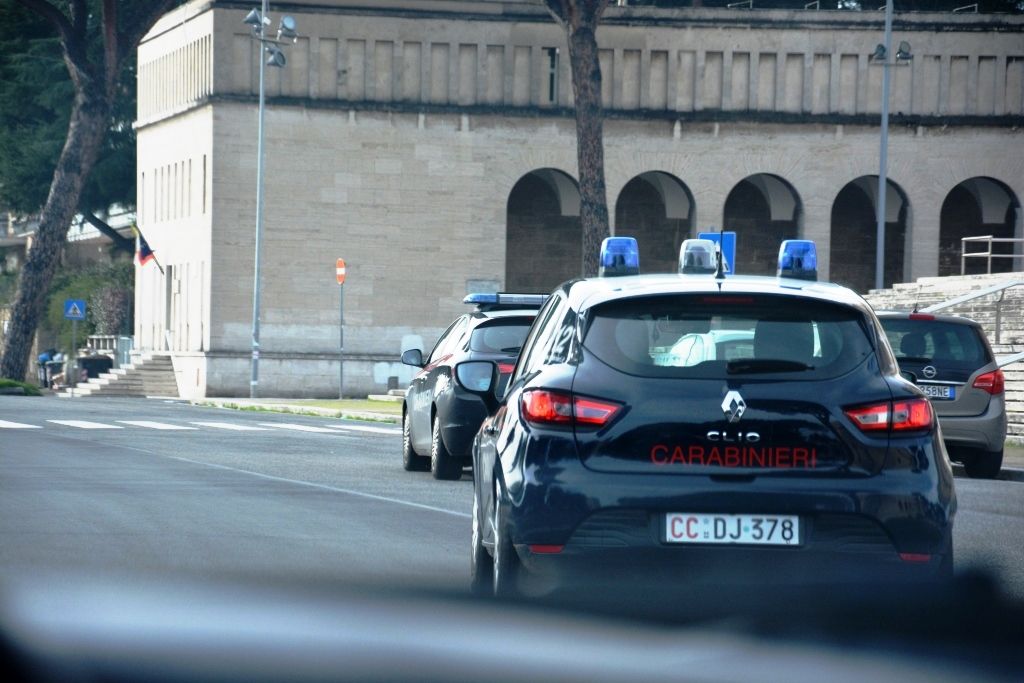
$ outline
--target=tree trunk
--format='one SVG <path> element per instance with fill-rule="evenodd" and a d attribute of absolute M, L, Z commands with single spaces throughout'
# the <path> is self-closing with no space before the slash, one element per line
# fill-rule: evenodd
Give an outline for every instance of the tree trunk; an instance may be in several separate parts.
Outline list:
<path fill-rule="evenodd" d="M 598 275 L 599 249 L 602 240 L 609 235 L 609 222 L 604 171 L 603 136 L 603 114 L 601 98 L 601 75 L 595 31 L 598 17 L 594 17 L 591 22 L 570 23 L 568 27 L 568 40 L 574 93 L 577 139 L 577 149 L 581 202 L 580 214 L 582 231 L 582 273 L 585 278 Z"/>
<path fill-rule="evenodd" d="M 11 322 L 0 362 L 0 377 L 22 380 L 26 377 L 34 333 L 45 309 L 51 282 L 57 268 L 70 224 L 77 210 L 77 203 L 84 184 L 96 160 L 106 134 L 110 105 L 103 93 L 88 88 L 76 95 L 71 114 L 67 139 L 61 153 L 33 243 L 20 273 Z"/>

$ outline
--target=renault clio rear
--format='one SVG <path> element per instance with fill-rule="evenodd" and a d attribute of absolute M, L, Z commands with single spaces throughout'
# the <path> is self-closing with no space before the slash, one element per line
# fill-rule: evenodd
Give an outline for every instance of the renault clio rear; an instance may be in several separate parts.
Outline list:
<path fill-rule="evenodd" d="M 901 375 L 872 309 L 850 289 L 794 278 L 728 277 L 679 275 L 604 277 L 567 283 L 558 289 L 539 313 L 508 386 L 474 442 L 473 577 L 477 590 L 536 590 L 576 581 L 581 576 L 697 582 L 742 580 L 804 582 L 907 578 L 914 580 L 949 576 L 953 564 L 952 521 L 956 506 L 952 474 L 928 399 Z M 748 349 L 726 356 L 665 354 L 664 332 L 746 341 Z M 489 363 L 466 363 L 456 369 L 459 381 L 481 388 L 480 376 L 495 372 Z M 805 278 L 808 270 L 791 269 L 790 274 Z M 636 260 L 627 247 L 625 263 Z M 798 252 L 811 262 L 814 253 Z"/>

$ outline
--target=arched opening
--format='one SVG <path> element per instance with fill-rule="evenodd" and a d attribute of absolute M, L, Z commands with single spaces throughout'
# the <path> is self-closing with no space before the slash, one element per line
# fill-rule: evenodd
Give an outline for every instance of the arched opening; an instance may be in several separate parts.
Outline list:
<path fill-rule="evenodd" d="M 740 274 L 773 275 L 777 272 L 778 248 L 783 240 L 798 238 L 802 211 L 802 204 L 799 196 L 791 184 L 778 176 L 767 174 L 757 174 L 746 178 L 738 183 L 729 194 L 726 200 L 723 219 L 723 230 L 737 232 L 736 260 L 735 271 Z"/>
<path fill-rule="evenodd" d="M 616 202 L 615 215 L 615 234 L 635 237 L 639 243 L 641 272 L 646 273 L 676 272 L 678 268 L 678 253 L 683 240 L 690 236 L 693 227 L 694 201 L 688 188 L 676 177 L 660 171 L 653 171 L 636 176 L 624 186 Z"/>
<path fill-rule="evenodd" d="M 510 192 L 507 205 L 505 290 L 519 292 L 549 292 L 560 283 L 581 275 L 582 239 L 580 217 L 580 197 L 576 180 L 558 169 L 546 168 L 533 171 L 520 178 Z"/>
<path fill-rule="evenodd" d="M 961 271 L 962 237 L 990 236 L 996 238 L 1007 238 L 1022 237 L 1020 203 L 1014 194 L 1005 184 L 988 177 L 975 177 L 960 183 L 950 191 L 943 203 L 940 216 L 939 275 L 959 275 Z M 1023 258 L 992 258 L 991 272 L 1010 272 L 1024 269 Z M 983 273 L 988 271 L 987 259 L 979 257 L 966 259 L 964 272 L 968 274 Z M 1008 255 L 1021 254 L 1020 248 L 1011 243 L 993 242 L 992 247 L 993 254 Z M 987 243 L 968 244 L 967 253 L 987 251 Z"/>
<path fill-rule="evenodd" d="M 834 201 L 831 214 L 830 245 L 830 280 L 863 293 L 875 286 L 876 261 L 878 176 L 862 176 L 848 183 L 839 193 Z M 896 184 L 887 179 L 884 263 L 884 286 L 888 287 L 903 280 L 905 240 L 910 207 L 904 191 Z"/>

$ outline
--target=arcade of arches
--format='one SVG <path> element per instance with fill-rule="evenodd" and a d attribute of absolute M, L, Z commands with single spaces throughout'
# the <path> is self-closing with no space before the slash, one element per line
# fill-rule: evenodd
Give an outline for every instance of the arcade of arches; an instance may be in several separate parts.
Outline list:
<path fill-rule="evenodd" d="M 521 177 L 512 187 L 507 203 L 505 288 L 509 291 L 549 291 L 562 282 L 580 275 L 582 253 L 577 181 L 563 171 L 549 168 L 535 170 Z M 654 170 L 632 177 L 614 200 L 615 234 L 635 236 L 639 242 L 642 273 L 675 272 L 682 240 L 696 236 L 697 228 L 694 195 L 684 182 L 669 172 Z M 730 190 L 721 212 L 723 229 L 737 232 L 737 273 L 774 275 L 780 241 L 803 236 L 803 204 L 797 189 L 783 177 L 758 173 L 741 180 Z M 976 177 L 962 181 L 947 193 L 941 209 L 939 275 L 960 274 L 961 237 L 988 235 L 999 238 L 1022 237 L 1022 212 L 1019 200 L 1005 184 L 990 178 Z M 839 189 L 832 202 L 829 246 L 829 250 L 830 280 L 864 293 L 875 284 L 877 176 L 860 176 Z M 887 181 L 884 280 L 886 286 L 904 281 L 912 231 L 912 206 L 905 192 L 896 182 Z M 1018 258 L 993 259 L 992 272 L 1024 270 L 1020 245 L 1005 243 L 996 245 L 996 253 L 1017 254 Z M 967 260 L 968 274 L 986 268 L 984 259 Z M 510 254 L 526 254 L 527 258 L 508 259 Z"/>

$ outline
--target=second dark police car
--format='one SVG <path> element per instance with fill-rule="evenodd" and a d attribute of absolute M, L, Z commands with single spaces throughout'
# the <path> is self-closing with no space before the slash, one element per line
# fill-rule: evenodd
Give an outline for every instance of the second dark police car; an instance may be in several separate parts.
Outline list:
<path fill-rule="evenodd" d="M 814 244 L 801 240 L 782 244 L 779 277 L 725 276 L 705 244 L 683 244 L 680 274 L 608 276 L 639 271 L 636 244 L 632 238 L 608 238 L 602 250 L 603 277 L 568 282 L 557 289 L 538 314 L 505 391 L 496 391 L 498 373 L 493 362 L 467 362 L 455 366 L 458 384 L 488 400 L 492 408 L 473 444 L 474 483 L 472 581 L 477 592 L 536 593 L 589 576 L 634 580 L 660 576 L 668 582 L 756 578 L 791 582 L 854 581 L 880 577 L 939 578 L 953 571 L 952 521 L 956 507 L 952 473 L 928 399 L 901 375 L 875 314 L 861 297 L 841 286 L 816 282 Z M 672 351 L 688 335 L 721 348 L 696 354 Z"/>
<path fill-rule="evenodd" d="M 458 317 L 442 334 L 426 360 L 419 349 L 408 350 L 402 354 L 402 362 L 420 369 L 408 386 L 403 407 L 403 435 L 402 458 L 404 470 L 411 471 L 429 469 L 435 479 L 447 480 L 460 479 L 464 465 L 468 464 L 472 440 L 487 412 L 481 397 L 466 391 L 452 381 L 452 368 L 460 362 L 481 359 L 495 362 L 501 382 L 507 379 L 537 310 L 546 301 L 547 295 L 502 293 L 478 293 L 465 296 L 464 303 L 476 305 L 476 310 Z"/>

